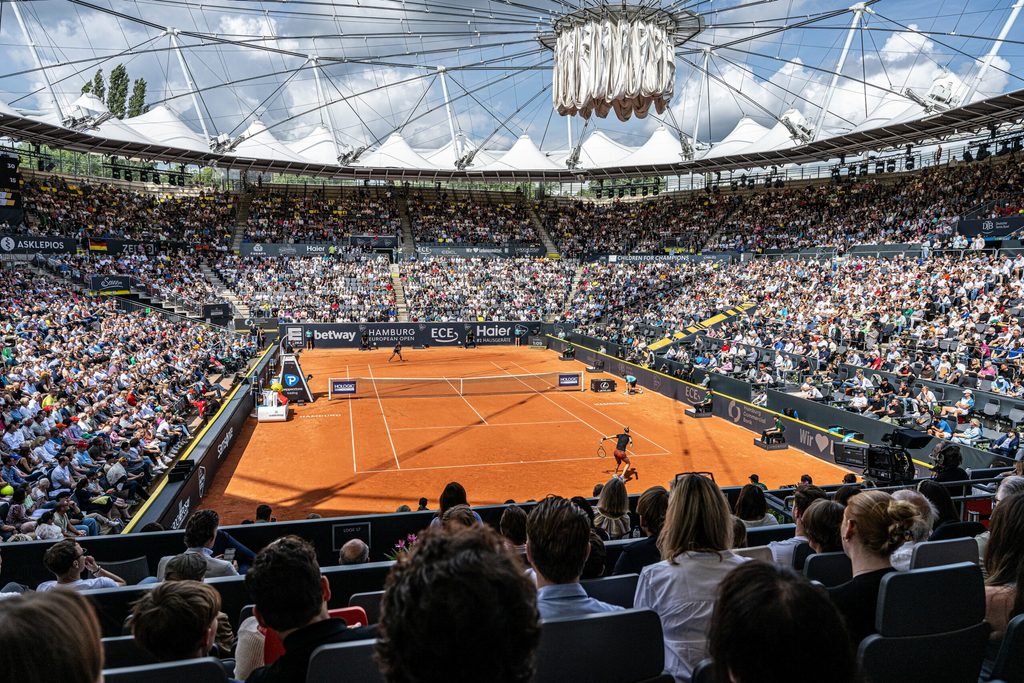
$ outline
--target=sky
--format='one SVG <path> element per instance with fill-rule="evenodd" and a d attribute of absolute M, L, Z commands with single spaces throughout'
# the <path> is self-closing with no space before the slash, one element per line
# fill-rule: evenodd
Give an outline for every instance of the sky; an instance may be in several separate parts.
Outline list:
<path fill-rule="evenodd" d="M 374 146 L 397 130 L 416 148 L 439 148 L 451 140 L 438 66 L 445 68 L 455 128 L 475 144 L 506 150 L 520 134 L 528 134 L 544 151 L 567 148 L 567 121 L 553 111 L 550 87 L 552 56 L 535 38 L 576 0 L 291 0 L 285 2 L 146 0 L 18 0 L 18 5 L 65 111 L 99 66 L 106 72 L 123 62 L 132 78 L 146 78 L 150 106 L 167 105 L 197 132 L 202 128 L 167 28 L 174 28 L 191 78 L 201 91 L 200 109 L 210 132 L 237 138 L 257 117 L 281 140 L 299 139 L 332 120 L 341 146 Z M 599 129 L 624 145 L 640 146 L 660 124 L 690 136 L 697 127 L 700 143 L 721 141 L 745 115 L 770 128 L 785 111 L 795 108 L 812 126 L 817 120 L 853 15 L 849 12 L 796 28 L 774 30 L 850 5 L 829 0 L 779 0 L 757 3 L 741 0 L 647 0 L 646 5 L 701 14 L 706 30 L 678 49 L 671 115 L 619 122 L 615 118 L 571 121 L 574 144 L 585 134 Z M 908 88 L 923 97 L 935 79 L 948 73 L 961 95 L 1009 14 L 1014 0 L 879 0 L 853 35 L 849 54 L 823 125 L 827 132 L 850 130 L 880 110 L 896 112 L 913 105 L 902 93 Z M 52 111 L 53 105 L 9 0 L 0 0 L 0 101 L 28 111 Z M 1019 18 L 979 88 L 978 98 L 1023 88 L 1024 17 Z M 734 45 L 712 51 L 706 79 L 699 68 L 704 46 Z M 307 55 L 320 56 L 320 92 Z"/>

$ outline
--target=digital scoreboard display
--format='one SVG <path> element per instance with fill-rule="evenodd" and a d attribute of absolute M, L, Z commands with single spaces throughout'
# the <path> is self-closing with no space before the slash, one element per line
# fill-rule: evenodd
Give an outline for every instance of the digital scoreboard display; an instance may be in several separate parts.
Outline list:
<path fill-rule="evenodd" d="M 16 223 L 21 221 L 21 191 L 18 170 L 20 159 L 16 156 L 0 153 L 0 222 L 7 222 Z"/>

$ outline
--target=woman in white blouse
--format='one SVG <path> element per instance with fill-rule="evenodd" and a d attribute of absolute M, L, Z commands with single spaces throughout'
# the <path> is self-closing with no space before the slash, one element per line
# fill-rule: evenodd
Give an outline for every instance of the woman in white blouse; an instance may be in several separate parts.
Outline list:
<path fill-rule="evenodd" d="M 661 617 L 664 637 L 666 669 L 677 682 L 689 683 L 694 666 L 706 656 L 708 630 L 715 603 L 718 584 L 734 568 L 747 560 L 730 551 L 732 539 L 732 523 L 727 501 L 719 488 L 712 480 L 697 474 L 688 474 L 677 479 L 671 492 L 666 518 L 658 543 L 663 561 L 644 568 L 638 581 L 634 607 L 652 609 Z"/>

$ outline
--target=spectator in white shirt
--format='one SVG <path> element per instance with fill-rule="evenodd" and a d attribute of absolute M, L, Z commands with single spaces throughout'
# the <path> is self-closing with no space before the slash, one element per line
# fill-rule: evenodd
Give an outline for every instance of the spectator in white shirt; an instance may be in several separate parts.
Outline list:
<path fill-rule="evenodd" d="M 633 606 L 655 610 L 661 618 L 664 636 L 666 670 L 679 682 L 689 683 L 694 666 L 707 655 L 706 637 L 716 599 L 718 585 L 727 573 L 747 560 L 729 550 L 732 543 L 732 520 L 725 497 L 714 481 L 697 474 L 688 474 L 676 480 L 671 492 L 665 524 L 660 538 L 663 561 L 644 568 L 639 578 Z"/>
<path fill-rule="evenodd" d="M 47 569 L 56 576 L 56 580 L 44 582 L 37 587 L 37 591 L 46 591 L 58 588 L 77 590 L 88 590 L 102 588 L 114 588 L 125 585 L 125 581 L 116 575 L 100 567 L 93 557 L 86 555 L 86 551 L 74 540 L 66 539 L 51 546 L 44 555 L 44 563 Z M 82 571 L 89 571 L 94 578 L 81 579 Z"/>
<path fill-rule="evenodd" d="M 793 555 L 797 546 L 808 540 L 804 532 L 802 520 L 803 513 L 815 500 L 827 498 L 823 490 L 815 486 L 798 486 L 794 492 L 792 515 L 795 523 L 795 533 L 792 538 L 774 542 L 768 543 L 775 563 L 789 566 L 793 566 Z"/>

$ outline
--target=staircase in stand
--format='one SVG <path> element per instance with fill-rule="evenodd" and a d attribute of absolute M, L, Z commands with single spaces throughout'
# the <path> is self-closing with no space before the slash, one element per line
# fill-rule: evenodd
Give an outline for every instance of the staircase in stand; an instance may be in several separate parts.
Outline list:
<path fill-rule="evenodd" d="M 398 193 L 396 199 L 402 230 L 402 246 L 401 250 L 404 258 L 409 259 L 415 256 L 415 242 L 411 225 L 411 220 L 409 214 L 407 196 L 403 193 Z"/>
<path fill-rule="evenodd" d="M 232 252 L 238 254 L 244 238 L 245 229 L 249 216 L 253 195 L 252 190 L 248 190 L 238 195 L 238 205 L 235 217 L 235 221 L 232 238 Z"/>
<path fill-rule="evenodd" d="M 575 299 L 582 276 L 584 266 L 581 263 L 576 269 L 572 283 L 568 295 L 563 303 L 563 308 L 567 308 L 571 302 L 575 300 Z M 559 316 L 559 313 L 545 315 L 545 322 L 556 322 Z"/>
<path fill-rule="evenodd" d="M 547 251 L 549 258 L 560 258 L 560 253 L 558 247 L 536 212 L 536 206 L 528 203 L 527 207 L 528 215 L 539 235 L 543 244 Z"/>
<path fill-rule="evenodd" d="M 409 322 L 408 308 L 404 293 L 404 288 L 401 277 L 399 264 L 391 264 L 390 269 L 391 278 L 395 299 L 398 322 Z"/>
<path fill-rule="evenodd" d="M 219 297 L 228 302 L 231 306 L 235 313 L 235 317 L 246 319 L 250 317 L 250 312 L 249 307 L 242 303 L 230 288 L 229 289 L 205 260 L 200 266 L 200 270 L 206 279 L 213 286 Z"/>

